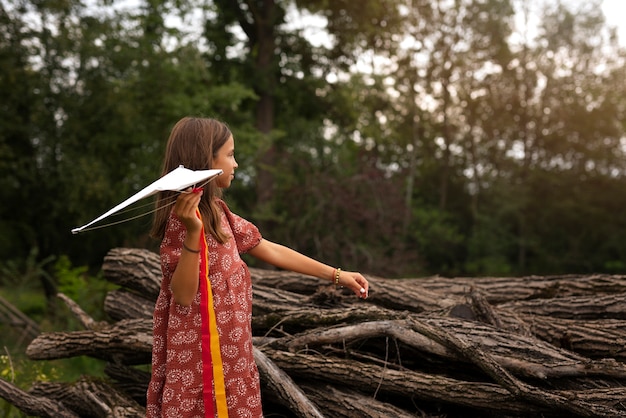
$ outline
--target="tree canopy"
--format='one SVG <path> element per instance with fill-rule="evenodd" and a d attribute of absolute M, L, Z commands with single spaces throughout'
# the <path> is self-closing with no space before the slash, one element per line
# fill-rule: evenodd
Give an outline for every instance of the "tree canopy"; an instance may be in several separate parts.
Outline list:
<path fill-rule="evenodd" d="M 88 221 L 158 177 L 165 140 L 172 125 L 183 115 L 215 116 L 231 125 L 237 142 L 238 180 L 225 195 L 234 211 L 260 225 L 263 235 L 329 263 L 384 276 L 427 275 L 507 275 L 602 272 L 619 273 L 626 269 L 625 193 L 626 99 L 626 51 L 604 19 L 598 1 L 579 3 L 509 0 L 388 0 L 382 1 L 254 0 L 196 0 L 189 2 L 138 0 L 133 6 L 106 0 L 0 1 L 0 195 L 0 260 L 24 258 L 36 248 L 40 257 L 67 255 L 74 263 L 98 267 L 109 248 L 125 245 L 154 248 L 156 244 L 148 239 L 150 217 L 73 237 L 69 230 Z"/>

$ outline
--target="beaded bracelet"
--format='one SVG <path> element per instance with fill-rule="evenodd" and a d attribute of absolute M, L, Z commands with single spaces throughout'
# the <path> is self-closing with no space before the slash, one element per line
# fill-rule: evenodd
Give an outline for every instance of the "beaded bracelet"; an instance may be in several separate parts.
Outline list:
<path fill-rule="evenodd" d="M 190 248 L 183 242 L 183 244 L 182 244 L 184 249 L 192 253 L 200 253 L 200 250 L 194 250 Z"/>
<path fill-rule="evenodd" d="M 336 268 L 334 274 L 334 281 L 335 285 L 339 285 L 339 281 L 341 270 L 341 268 Z"/>

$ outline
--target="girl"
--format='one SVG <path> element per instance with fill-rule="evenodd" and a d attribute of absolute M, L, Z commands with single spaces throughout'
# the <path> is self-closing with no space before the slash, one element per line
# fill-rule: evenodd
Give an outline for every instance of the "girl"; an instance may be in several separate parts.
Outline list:
<path fill-rule="evenodd" d="M 200 189 L 189 190 L 178 195 L 173 208 L 167 204 L 175 198 L 176 192 L 161 192 L 158 197 L 152 235 L 161 240 L 160 250 L 163 279 L 154 312 L 152 375 L 147 394 L 147 417 L 262 417 L 259 375 L 254 361 L 251 324 L 252 310 L 252 292 L 250 274 L 239 254 L 247 253 L 279 268 L 325 279 L 353 290 L 358 297 L 367 298 L 368 282 L 361 274 L 330 267 L 284 246 L 265 240 L 253 224 L 232 213 L 221 198 L 221 190 L 230 186 L 237 166 L 233 136 L 226 125 L 214 119 L 186 117 L 174 126 L 167 143 L 163 169 L 163 175 L 182 165 L 193 170 L 220 169 L 224 172 Z"/>

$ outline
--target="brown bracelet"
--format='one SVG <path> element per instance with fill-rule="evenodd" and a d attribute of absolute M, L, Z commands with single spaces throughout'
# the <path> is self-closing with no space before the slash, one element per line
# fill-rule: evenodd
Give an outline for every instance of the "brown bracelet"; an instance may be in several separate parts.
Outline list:
<path fill-rule="evenodd" d="M 182 243 L 183 248 L 189 252 L 198 254 L 199 252 L 200 254 L 200 250 L 194 250 L 190 248 L 183 242 L 183 245 Z"/>

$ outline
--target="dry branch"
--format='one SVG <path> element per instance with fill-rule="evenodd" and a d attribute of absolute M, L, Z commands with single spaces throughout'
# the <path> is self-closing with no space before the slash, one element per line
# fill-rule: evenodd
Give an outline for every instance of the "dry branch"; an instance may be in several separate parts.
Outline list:
<path fill-rule="evenodd" d="M 511 392 L 517 398 L 521 398 L 539 406 L 544 406 L 585 417 L 611 417 L 626 416 L 626 411 L 619 411 L 610 407 L 590 403 L 572 396 L 566 396 L 556 393 L 551 393 L 525 383 L 516 378 L 504 368 L 498 360 L 488 353 L 476 343 L 463 339 L 441 327 L 434 326 L 426 321 L 409 320 L 413 329 L 454 350 L 458 355 L 466 358 L 475 364 L 495 381 Z"/>
<path fill-rule="evenodd" d="M 354 341 L 361 341 L 374 338 L 389 337 L 419 351 L 440 357 L 448 361 L 463 361 L 464 357 L 451 350 L 449 346 L 427 334 L 416 331 L 416 324 L 422 324 L 426 327 L 436 328 L 484 350 L 488 350 L 490 356 L 494 357 L 499 365 L 517 375 L 539 379 L 594 376 L 609 379 L 621 378 L 626 380 L 626 366 L 611 359 L 594 361 L 548 344 L 543 341 L 523 336 L 505 333 L 486 325 L 470 323 L 453 318 L 444 318 L 412 316 L 406 320 L 368 322 L 352 325 L 313 329 L 297 335 L 274 340 L 266 345 L 276 349 L 285 349 L 294 352 L 330 344 L 348 345 Z"/>
<path fill-rule="evenodd" d="M 350 382 L 348 387 L 356 388 L 368 396 L 381 395 L 405 397 L 408 395 L 423 401 L 443 403 L 466 407 L 472 410 L 482 410 L 493 412 L 516 413 L 539 413 L 541 409 L 530 407 L 516 400 L 506 389 L 492 383 L 470 382 L 414 371 L 401 371 L 358 361 L 325 357 L 312 354 L 301 354 L 263 349 L 267 356 L 297 381 L 315 381 L 333 385 L 339 387 L 346 386 L 346 382 Z"/>
<path fill-rule="evenodd" d="M 347 291 L 310 277 L 283 271 L 251 269 L 253 280 L 253 328 L 256 359 L 262 379 L 264 409 L 267 416 L 328 417 L 496 417 L 626 417 L 626 320 L 622 317 L 626 300 L 626 276 L 567 276 L 503 278 L 423 278 L 394 280 L 368 276 L 371 286 L 369 300 L 359 300 Z M 107 294 L 104 307 L 112 322 L 95 324 L 74 301 L 65 301 L 87 330 L 41 334 L 32 341 L 26 352 L 33 359 L 51 359 L 85 355 L 109 361 L 106 371 L 109 381 L 84 378 L 73 384 L 48 383 L 35 385 L 28 394 L 68 408 L 76 416 L 141 416 L 150 373 L 132 366 L 149 364 L 152 339 L 152 313 L 161 277 L 158 255 L 145 250 L 121 248 L 111 250 L 103 262 L 104 278 L 122 287 Z"/>
<path fill-rule="evenodd" d="M 86 329 L 93 329 L 98 327 L 97 322 L 89 315 L 75 302 L 73 300 L 62 293 L 58 293 L 57 297 L 62 300 L 74 315 Z"/>
<path fill-rule="evenodd" d="M 15 329 L 22 330 L 20 340 L 29 341 L 36 337 L 40 333 L 39 325 L 5 299 L 0 296 L 0 321 L 5 324 L 9 325 Z"/>

